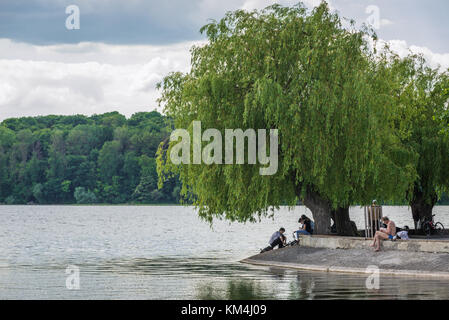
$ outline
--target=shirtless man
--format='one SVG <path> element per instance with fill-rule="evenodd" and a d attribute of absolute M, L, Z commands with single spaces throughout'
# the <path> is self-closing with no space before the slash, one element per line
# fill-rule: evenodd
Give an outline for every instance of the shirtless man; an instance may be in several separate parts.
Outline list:
<path fill-rule="evenodd" d="M 375 252 L 380 251 L 380 247 L 382 239 L 383 240 L 390 239 L 391 241 L 396 234 L 396 228 L 395 223 L 385 216 L 386 217 L 382 217 L 382 219 L 383 223 L 387 225 L 387 228 L 380 228 L 380 231 L 377 231 L 375 234 L 373 243 L 370 245 L 375 248 Z"/>

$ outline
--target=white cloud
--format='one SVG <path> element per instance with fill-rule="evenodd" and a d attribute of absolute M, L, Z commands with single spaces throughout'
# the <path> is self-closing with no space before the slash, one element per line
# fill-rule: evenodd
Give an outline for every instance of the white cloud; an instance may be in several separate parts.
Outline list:
<path fill-rule="evenodd" d="M 0 121 L 8 117 L 39 115 L 44 114 L 86 114 L 101 113 L 116 110 L 128 116 L 135 112 L 151 110 L 157 106 L 156 101 L 159 94 L 154 86 L 170 71 L 188 71 L 190 64 L 189 50 L 194 43 L 189 42 L 166 46 L 136 46 L 110 45 L 99 43 L 83 43 L 71 45 L 37 46 L 0 39 Z"/>
<path fill-rule="evenodd" d="M 164 46 L 134 45 L 111 45 L 100 43 L 87 43 L 41 46 L 15 42 L 7 39 L 0 39 L 0 121 L 9 117 L 42 115 L 49 114 L 86 114 L 101 113 L 116 110 L 128 116 L 135 112 L 152 110 L 157 106 L 156 101 L 160 94 L 155 88 L 156 83 L 171 71 L 188 71 L 190 66 L 190 55 L 189 50 L 194 43 L 186 42 Z M 444 69 L 449 69 L 449 53 L 435 53 L 426 47 L 410 46 L 403 40 L 388 41 L 392 49 L 402 56 L 407 55 L 410 51 L 423 54 L 431 66 L 435 67 L 439 65 Z"/>
<path fill-rule="evenodd" d="M 449 69 L 449 53 L 445 53 L 441 54 L 439 53 L 435 53 L 428 48 L 419 46 L 412 45 L 408 45 L 406 41 L 402 40 L 393 40 L 387 41 L 380 40 L 378 43 L 378 49 L 382 48 L 385 43 L 388 43 L 391 49 L 402 57 L 409 55 L 410 53 L 421 54 L 423 55 L 429 65 L 434 68 L 439 67 L 443 70 Z"/>
<path fill-rule="evenodd" d="M 380 25 L 381 27 L 388 26 L 394 24 L 391 20 L 387 19 L 381 19 L 380 21 Z"/>

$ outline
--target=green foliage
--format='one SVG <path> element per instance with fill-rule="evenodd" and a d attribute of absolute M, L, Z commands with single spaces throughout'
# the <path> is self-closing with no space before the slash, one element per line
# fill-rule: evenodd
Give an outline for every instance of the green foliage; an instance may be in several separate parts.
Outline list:
<path fill-rule="evenodd" d="M 15 204 L 16 202 L 16 198 L 15 200 L 14 196 L 8 196 L 7 198 L 6 196 L 5 202 L 4 200 L 5 204 Z"/>
<path fill-rule="evenodd" d="M 177 202 L 179 196 L 172 191 L 179 183 L 168 183 L 168 187 L 157 191 L 157 175 L 155 161 L 155 154 L 159 143 L 167 138 L 171 129 L 171 121 L 157 112 L 138 112 L 128 119 L 116 112 L 88 117 L 80 115 L 70 116 L 58 116 L 30 117 L 7 119 L 0 124 L 0 203 L 23 204 L 32 202 L 42 204 L 79 203 L 117 203 L 136 202 L 140 203 Z M 133 198 L 134 193 L 140 195 Z"/>
<path fill-rule="evenodd" d="M 67 193 L 71 190 L 70 189 L 71 181 L 67 180 L 66 180 L 61 183 L 61 188 L 62 192 Z"/>
<path fill-rule="evenodd" d="M 97 202 L 97 198 L 94 193 L 89 190 L 87 190 L 83 187 L 77 187 L 75 190 L 74 195 L 75 199 L 78 204 L 93 204 Z"/>
<path fill-rule="evenodd" d="M 44 204 L 46 199 L 45 200 L 43 189 L 43 185 L 39 183 L 38 183 L 34 185 L 32 189 L 33 196 L 37 201 L 37 203 L 42 204 Z"/>
<path fill-rule="evenodd" d="M 292 205 L 309 190 L 313 190 L 333 208 L 346 207 L 355 203 L 369 203 L 373 198 L 386 200 L 401 199 L 415 177 L 415 157 L 412 149 L 402 143 L 393 123 L 397 105 L 388 86 L 389 67 L 386 59 L 377 59 L 366 39 L 377 37 L 369 31 L 343 28 L 339 16 L 330 12 L 326 4 L 322 4 L 309 13 L 302 4 L 290 8 L 274 5 L 261 11 L 246 12 L 241 10 L 229 13 L 220 21 L 214 21 L 202 28 L 209 40 L 207 44 L 191 48 L 192 69 L 188 74 L 171 73 L 158 86 L 163 90 L 160 103 L 164 105 L 166 114 L 173 119 L 176 128 L 191 128 L 192 120 L 202 121 L 202 129 L 217 128 L 224 132 L 224 128 L 275 128 L 279 130 L 279 170 L 274 176 L 260 176 L 258 165 L 221 166 L 217 165 L 188 165 L 174 166 L 166 157 L 174 143 L 170 144 L 168 150 L 159 149 L 158 168 L 163 183 L 164 178 L 179 174 L 183 187 L 181 192 L 198 206 L 200 216 L 210 221 L 215 217 L 241 221 L 253 220 L 257 217 L 269 214 L 270 207 L 286 203 Z"/>
<path fill-rule="evenodd" d="M 123 165 L 123 157 L 120 151 L 120 142 L 113 140 L 115 141 L 108 141 L 105 143 L 100 151 L 98 159 L 99 171 L 100 176 L 103 181 L 108 183 L 112 183 L 112 178 L 117 175 L 120 169 Z"/>
<path fill-rule="evenodd" d="M 395 77 L 392 81 L 396 82 L 397 92 L 396 98 L 400 107 L 395 120 L 402 134 L 402 141 L 416 152 L 418 158 L 416 167 L 417 173 L 413 191 L 407 195 L 407 199 L 411 204 L 419 201 L 433 206 L 443 191 L 448 191 L 449 181 L 449 146 L 448 123 L 445 118 L 448 112 L 449 94 L 449 70 L 443 72 L 437 68 L 429 67 L 423 57 L 418 55 L 411 55 L 402 60 L 397 57 L 391 57 L 391 64 Z"/>
<path fill-rule="evenodd" d="M 152 191 L 157 189 L 157 181 L 158 179 L 156 171 L 156 164 L 155 159 L 147 157 L 148 156 L 144 155 L 139 158 L 139 163 L 142 169 L 140 181 L 135 190 L 133 194 L 133 197 L 136 201 L 144 203 L 149 203 L 153 201 Z"/>

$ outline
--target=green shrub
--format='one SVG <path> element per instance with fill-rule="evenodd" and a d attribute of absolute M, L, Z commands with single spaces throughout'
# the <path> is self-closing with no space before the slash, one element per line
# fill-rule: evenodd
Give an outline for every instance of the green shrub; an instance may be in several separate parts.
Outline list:
<path fill-rule="evenodd" d="M 75 189 L 74 196 L 74 197 L 77 203 L 80 204 L 90 204 L 95 203 L 97 202 L 97 198 L 95 194 L 92 191 L 88 190 L 87 190 L 83 187 L 78 187 Z"/>

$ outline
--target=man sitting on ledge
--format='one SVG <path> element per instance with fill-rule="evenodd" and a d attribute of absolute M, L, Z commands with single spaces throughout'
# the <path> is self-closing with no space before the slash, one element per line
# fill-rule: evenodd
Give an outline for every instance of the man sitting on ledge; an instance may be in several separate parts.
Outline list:
<path fill-rule="evenodd" d="M 389 219 L 389 218 L 385 216 L 381 219 L 383 223 L 387 225 L 387 228 L 380 228 L 380 230 L 376 232 L 374 236 L 374 240 L 371 246 L 374 247 L 376 252 L 380 250 L 381 240 L 389 239 L 392 240 L 396 234 L 396 227 L 394 222 L 390 220 Z"/>
<path fill-rule="evenodd" d="M 272 235 L 269 242 L 270 246 L 267 247 L 260 251 L 263 252 L 269 251 L 273 249 L 277 246 L 279 247 L 277 248 L 282 248 L 285 246 L 286 242 L 286 238 L 283 234 L 285 233 L 285 229 L 282 227 Z"/>

